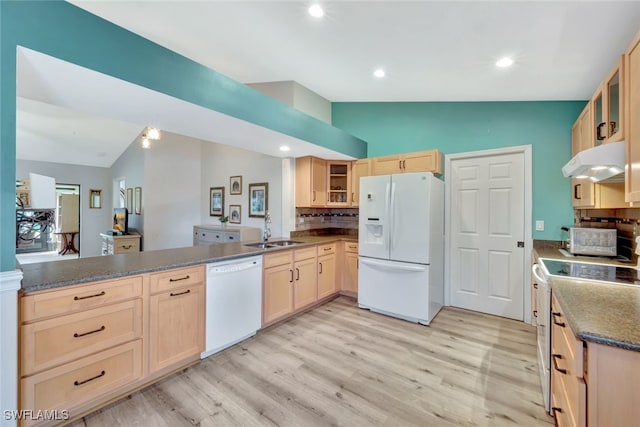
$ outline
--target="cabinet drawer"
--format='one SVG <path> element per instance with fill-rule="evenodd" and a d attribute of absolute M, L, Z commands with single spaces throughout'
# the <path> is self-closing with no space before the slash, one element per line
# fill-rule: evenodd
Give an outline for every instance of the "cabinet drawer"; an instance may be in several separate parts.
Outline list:
<path fill-rule="evenodd" d="M 21 407 L 36 410 L 67 409 L 72 410 L 106 393 L 113 391 L 142 377 L 142 363 L 141 340 L 137 340 L 82 359 L 21 379 Z"/>
<path fill-rule="evenodd" d="M 224 233 L 220 231 L 202 230 L 198 232 L 198 237 L 201 242 L 220 243 L 224 243 Z"/>
<path fill-rule="evenodd" d="M 293 251 L 294 253 L 294 261 L 298 261 L 312 258 L 316 256 L 316 246 L 312 246 L 312 247 L 297 249 Z"/>
<path fill-rule="evenodd" d="M 50 368 L 113 346 L 142 337 L 142 299 L 135 299 L 90 310 L 54 318 L 21 326 L 20 330 L 22 350 L 22 375 L 27 375 Z"/>
<path fill-rule="evenodd" d="M 122 279 L 97 282 L 87 285 L 75 286 L 57 290 L 44 291 L 24 296 L 20 300 L 21 318 L 24 323 L 52 316 L 72 313 L 116 302 L 142 296 L 142 276 L 131 276 Z"/>
<path fill-rule="evenodd" d="M 205 283 L 205 265 L 197 265 L 199 266 L 167 270 L 167 271 L 150 275 L 150 292 L 153 294 L 167 291 L 187 286 L 192 286 Z"/>
<path fill-rule="evenodd" d="M 319 245 L 318 244 L 317 250 L 318 256 L 328 255 L 335 254 L 337 245 L 334 241 L 334 243 Z"/>
<path fill-rule="evenodd" d="M 268 268 L 287 264 L 291 264 L 293 260 L 293 250 L 287 250 L 285 251 L 280 251 L 269 254 L 265 254 L 263 257 L 263 268 Z"/>
<path fill-rule="evenodd" d="M 356 242 L 345 242 L 345 252 L 354 253 L 358 253 L 358 243 Z"/>
<path fill-rule="evenodd" d="M 113 254 L 119 254 L 135 252 L 140 252 L 140 238 L 119 238 L 114 240 L 113 245 Z"/>
<path fill-rule="evenodd" d="M 224 237 L 224 241 L 227 242 L 236 242 L 240 241 L 240 233 L 238 232 L 225 232 Z"/>

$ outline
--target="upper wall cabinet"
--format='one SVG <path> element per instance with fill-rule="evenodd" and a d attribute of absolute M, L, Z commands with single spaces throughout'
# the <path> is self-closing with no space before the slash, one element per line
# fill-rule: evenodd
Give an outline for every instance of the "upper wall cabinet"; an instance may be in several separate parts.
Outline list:
<path fill-rule="evenodd" d="M 352 162 L 352 183 L 351 187 L 352 191 L 351 198 L 351 207 L 359 207 L 360 181 L 361 177 L 369 176 L 371 174 L 370 167 L 371 159 L 360 159 Z"/>
<path fill-rule="evenodd" d="M 350 161 L 327 161 L 326 163 L 328 188 L 327 189 L 327 206 L 334 207 L 350 207 L 351 205 L 352 188 L 351 175 L 352 174 Z"/>
<path fill-rule="evenodd" d="M 296 187 L 295 194 L 295 203 L 296 207 L 324 207 L 327 201 L 326 194 L 327 165 L 325 160 L 310 156 L 297 158 L 295 171 L 296 175 L 295 182 Z"/>
<path fill-rule="evenodd" d="M 603 133 L 606 143 L 622 141 L 624 137 L 624 124 L 626 120 L 624 101 L 625 96 L 624 87 L 624 56 L 622 56 L 612 71 L 608 75 L 603 84 L 603 92 L 605 112 L 604 122 L 608 123 L 604 127 Z"/>
<path fill-rule="evenodd" d="M 415 172 L 432 172 L 437 175 L 441 175 L 443 168 L 442 154 L 438 149 L 430 150 L 378 157 L 371 158 L 371 175 L 381 175 L 402 173 Z"/>
<path fill-rule="evenodd" d="M 624 62 L 625 101 L 626 119 L 624 126 L 626 149 L 627 149 L 625 182 L 626 186 L 626 200 L 630 202 L 640 202 L 640 158 L 640 31 L 630 45 L 625 55 Z"/>

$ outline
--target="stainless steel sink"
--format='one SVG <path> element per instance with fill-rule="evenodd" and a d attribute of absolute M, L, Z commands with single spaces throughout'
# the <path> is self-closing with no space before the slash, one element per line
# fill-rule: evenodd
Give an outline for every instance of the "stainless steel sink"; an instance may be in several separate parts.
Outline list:
<path fill-rule="evenodd" d="M 269 242 L 270 245 L 279 246 L 289 246 L 299 244 L 304 242 L 289 240 L 284 240 L 282 241 L 277 241 Z"/>
<path fill-rule="evenodd" d="M 255 243 L 245 244 L 244 246 L 259 248 L 263 249 L 275 247 L 277 246 L 271 243 L 265 243 L 261 242 L 259 243 Z"/>

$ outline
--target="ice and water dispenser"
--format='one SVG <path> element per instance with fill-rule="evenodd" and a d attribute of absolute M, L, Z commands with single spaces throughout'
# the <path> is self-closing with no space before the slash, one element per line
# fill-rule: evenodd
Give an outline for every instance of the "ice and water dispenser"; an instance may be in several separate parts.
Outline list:
<path fill-rule="evenodd" d="M 373 192 L 366 192 L 364 199 L 365 205 L 360 204 L 360 221 L 363 226 L 359 231 L 359 242 L 370 245 L 385 245 L 385 227 L 387 227 L 387 204 L 385 198 L 378 195 Z"/>

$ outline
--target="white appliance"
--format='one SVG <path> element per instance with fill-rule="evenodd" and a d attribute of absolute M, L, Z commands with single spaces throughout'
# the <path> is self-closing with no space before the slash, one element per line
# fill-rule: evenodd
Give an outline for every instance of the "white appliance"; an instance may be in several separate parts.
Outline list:
<path fill-rule="evenodd" d="M 624 182 L 625 158 L 625 141 L 621 141 L 613 143 L 604 144 L 585 150 L 581 151 L 566 164 L 562 168 L 563 176 L 572 178 L 581 176 L 589 178 L 593 182 L 607 181 L 608 182 Z"/>
<path fill-rule="evenodd" d="M 543 395 L 544 406 L 547 413 L 550 411 L 550 384 L 551 378 L 550 374 L 551 344 L 551 327 L 550 323 L 551 319 L 551 291 L 548 276 L 544 271 L 544 268 L 540 268 L 540 264 L 536 263 L 532 265 L 532 271 L 535 281 L 534 286 L 537 286 L 538 293 L 537 300 L 537 315 L 536 320 L 537 324 L 536 328 L 537 332 L 537 357 Z"/>
<path fill-rule="evenodd" d="M 254 335 L 261 326 L 262 306 L 262 256 L 251 257 L 218 262 L 207 264 L 206 301 L 206 335 L 205 350 L 201 355 L 202 359 Z"/>
<path fill-rule="evenodd" d="M 444 183 L 429 173 L 405 173 L 401 174 L 362 177 L 360 183 L 359 218 L 359 241 L 358 304 L 362 308 L 410 321 L 428 325 L 443 305 L 444 287 Z"/>

